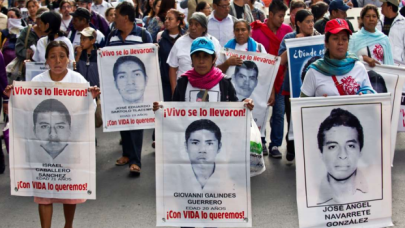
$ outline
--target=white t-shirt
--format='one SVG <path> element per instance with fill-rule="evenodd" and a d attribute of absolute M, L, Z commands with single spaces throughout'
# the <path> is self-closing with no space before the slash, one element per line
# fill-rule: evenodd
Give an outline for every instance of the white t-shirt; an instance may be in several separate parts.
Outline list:
<path fill-rule="evenodd" d="M 188 102 L 199 102 L 203 101 L 201 100 L 205 92 L 205 89 L 203 89 L 197 88 L 192 86 L 190 82 L 188 82 L 188 83 L 185 96 L 185 101 Z M 208 97 L 208 102 L 220 102 L 220 92 L 219 83 L 209 90 L 208 89 L 207 99 Z"/>
<path fill-rule="evenodd" d="M 88 85 L 88 81 L 79 73 L 68 69 L 68 72 L 64 78 L 60 81 L 58 82 L 67 83 L 87 83 Z M 46 71 L 36 76 L 32 79 L 32 81 L 43 82 L 53 82 L 53 81 L 50 76 L 49 71 L 49 70 Z"/>
<path fill-rule="evenodd" d="M 39 39 L 37 43 L 36 49 L 33 56 L 33 60 L 36 62 L 46 62 L 45 56 L 46 50 L 46 48 L 48 44 L 48 38 L 47 36 Z M 75 61 L 74 54 L 74 52 L 72 44 L 68 38 L 63 36 L 55 39 L 53 40 L 57 41 L 61 41 L 65 43 L 68 46 L 69 50 L 69 60 L 74 61 Z"/>
<path fill-rule="evenodd" d="M 73 17 L 71 16 L 70 15 L 70 19 L 66 20 L 62 20 L 60 28 L 60 30 L 66 32 Z"/>
<path fill-rule="evenodd" d="M 360 56 L 358 57 L 365 55 L 370 57 L 376 60 L 382 64 L 384 63 L 384 51 L 383 47 L 379 44 L 376 44 L 368 46 L 370 53 L 371 56 L 368 55 L 367 47 L 364 48 L 359 51 L 358 50 L 357 56 Z"/>
<path fill-rule="evenodd" d="M 306 74 L 301 88 L 301 92 L 310 97 L 317 97 L 326 95 L 329 96 L 341 96 L 331 76 L 327 76 L 319 72 L 314 69 L 310 68 Z M 355 65 L 352 70 L 348 73 L 340 76 L 336 76 L 337 81 L 341 84 L 344 91 L 347 95 L 354 95 L 358 92 L 361 87 L 367 86 L 372 87 L 366 70 L 364 65 L 360 61 L 356 61 Z"/>
<path fill-rule="evenodd" d="M 235 47 L 235 50 L 242 51 L 248 51 L 248 43 L 246 42 L 245 44 L 241 45 L 240 45 L 237 43 Z M 218 65 L 219 65 L 223 64 L 226 60 L 227 59 L 224 53 L 221 52 L 221 53 L 216 63 Z M 256 52 L 266 53 L 267 55 L 267 52 L 262 44 L 256 42 L 257 44 Z"/>
<path fill-rule="evenodd" d="M 173 46 L 168 57 L 167 62 L 168 65 L 173 68 L 178 68 L 177 74 L 177 78 L 178 78 L 187 71 L 192 69 L 192 63 L 190 55 L 191 45 L 193 41 L 194 40 L 190 38 L 188 34 L 186 34 L 178 39 Z M 205 36 L 208 37 L 212 40 L 215 48 L 216 55 L 219 56 L 220 51 L 221 47 L 218 41 L 215 37 L 208 35 Z"/>

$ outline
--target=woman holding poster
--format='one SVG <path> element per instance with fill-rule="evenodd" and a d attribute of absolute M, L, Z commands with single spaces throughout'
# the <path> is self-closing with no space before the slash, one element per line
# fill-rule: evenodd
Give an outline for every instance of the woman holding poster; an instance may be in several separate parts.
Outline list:
<path fill-rule="evenodd" d="M 365 66 L 357 59 L 355 55 L 347 53 L 349 42 L 349 37 L 352 33 L 346 21 L 341 19 L 335 19 L 327 22 L 325 29 L 325 44 L 326 52 L 323 59 L 319 59 L 310 65 L 303 82 L 301 89 L 301 97 L 335 96 L 344 95 L 353 95 L 367 93 L 375 93 L 371 85 Z"/>
<path fill-rule="evenodd" d="M 314 27 L 314 19 L 313 15 L 309 10 L 301 9 L 296 13 L 295 18 L 296 31 L 290 33 L 286 35 L 280 45 L 280 48 L 278 54 L 281 58 L 281 65 L 285 65 L 288 67 L 287 49 L 285 40 L 290 39 L 306 37 L 312 36 L 321 35 Z M 285 102 L 285 108 L 287 119 L 288 125 L 288 129 L 290 129 L 290 115 L 291 117 L 290 106 L 291 108 L 289 97 L 290 99 L 290 82 L 289 71 L 287 68 L 286 73 L 284 78 L 283 85 L 282 90 L 283 88 L 282 94 L 286 96 L 284 100 Z M 294 160 L 295 156 L 294 141 L 290 140 L 286 136 L 287 146 L 287 152 L 286 159 L 290 162 Z"/>
<path fill-rule="evenodd" d="M 50 70 L 47 71 L 34 77 L 32 81 L 45 82 L 75 83 L 88 83 L 82 75 L 68 69 L 69 59 L 69 47 L 62 41 L 52 41 L 47 46 L 45 54 L 46 62 L 49 66 Z M 46 228 L 51 227 L 53 208 L 53 203 L 63 203 L 65 219 L 65 228 L 70 228 L 73 226 L 73 222 L 76 206 L 76 204 L 85 202 L 85 199 L 64 199 L 50 198 L 34 197 L 34 202 L 39 203 L 39 212 L 41 224 L 41 227 Z M 44 145 L 43 147 L 48 153 L 53 154 L 52 148 L 55 148 L 57 143 L 53 141 L 52 145 Z M 99 88 L 95 87 L 88 88 L 91 92 L 93 99 L 100 94 Z M 4 92 L 5 95 L 9 96 L 14 86 L 9 85 Z M 62 133 L 63 129 L 59 127 L 53 134 Z M 71 119 L 64 115 L 61 115 L 61 119 L 67 119 L 66 123 Z M 42 134 L 38 133 L 38 135 L 46 137 L 46 134 Z M 41 138 L 41 141 L 51 141 L 48 139 L 46 140 Z M 37 118 L 41 118 L 39 114 Z M 56 126 L 52 127 L 56 129 Z"/>
<path fill-rule="evenodd" d="M 349 52 L 357 55 L 359 59 L 364 61 L 368 63 L 372 68 L 377 64 L 394 65 L 393 55 L 389 39 L 385 34 L 380 31 L 376 29 L 377 24 L 379 20 L 380 16 L 378 9 L 375 5 L 368 4 L 361 10 L 360 16 L 362 23 L 360 24 L 361 28 L 358 32 L 354 33 L 351 38 L 349 44 Z"/>

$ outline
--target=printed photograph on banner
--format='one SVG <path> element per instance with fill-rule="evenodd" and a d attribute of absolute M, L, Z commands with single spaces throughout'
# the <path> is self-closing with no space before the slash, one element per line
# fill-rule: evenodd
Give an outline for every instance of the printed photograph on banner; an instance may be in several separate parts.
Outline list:
<path fill-rule="evenodd" d="M 401 98 L 401 102 L 399 118 L 398 125 L 398 131 L 403 132 L 405 131 L 405 93 L 404 91 L 400 94 L 402 94 Z"/>
<path fill-rule="evenodd" d="M 291 99 L 291 103 L 296 155 L 297 202 L 300 228 L 344 227 L 386 227 L 392 225 L 391 169 L 390 148 L 391 110 L 390 97 L 389 93 L 346 97 L 344 96 L 339 97 L 299 98 Z"/>
<path fill-rule="evenodd" d="M 157 184 L 157 226 L 189 226 L 220 227 L 225 226 L 246 227 L 251 225 L 250 176 L 250 113 L 242 103 L 179 103 L 170 102 L 162 104 L 164 109 L 157 112 L 156 140 L 161 141 L 156 150 L 157 168 L 156 172 Z"/>
<path fill-rule="evenodd" d="M 381 143 L 382 139 L 381 130 L 381 105 L 349 105 L 345 106 L 315 107 L 302 109 L 303 127 L 304 162 L 307 164 L 305 170 L 308 201 L 308 207 L 351 203 L 382 199 L 382 150 Z"/>
<path fill-rule="evenodd" d="M 313 36 L 313 37 L 294 39 L 287 39 L 286 41 L 288 60 L 290 86 L 291 96 L 295 98 L 300 96 L 302 82 L 304 78 L 308 68 L 308 66 L 317 60 L 323 57 L 325 51 L 324 46 L 324 36 Z"/>
<path fill-rule="evenodd" d="M 154 114 L 152 110 L 152 105 L 153 101 L 163 100 L 162 96 L 161 81 L 158 63 L 157 48 L 155 44 L 144 44 L 133 46 L 124 46 L 106 47 L 98 50 L 98 66 L 100 78 L 101 96 L 103 119 L 103 129 L 105 132 L 126 130 L 154 128 Z"/>
<path fill-rule="evenodd" d="M 273 55 L 262 53 L 238 51 L 229 49 L 225 49 L 221 54 L 224 61 L 228 59 L 232 56 L 239 56 L 243 61 L 242 65 L 229 67 L 226 73 L 227 77 L 232 77 L 231 81 L 235 89 L 239 102 L 246 98 L 252 98 L 255 104 L 253 112 L 253 117 L 263 136 L 264 135 L 266 119 L 269 112 L 269 109 L 267 104 L 272 90 L 275 78 L 277 74 L 280 62 L 280 59 Z"/>
<path fill-rule="evenodd" d="M 79 84 L 69 83 L 61 84 L 37 82 L 15 82 L 13 94 L 10 100 L 10 147 L 11 191 L 12 195 L 29 196 L 36 196 L 48 198 L 79 199 L 95 199 L 95 132 L 94 120 L 95 104 L 90 93 L 88 93 L 88 84 Z"/>

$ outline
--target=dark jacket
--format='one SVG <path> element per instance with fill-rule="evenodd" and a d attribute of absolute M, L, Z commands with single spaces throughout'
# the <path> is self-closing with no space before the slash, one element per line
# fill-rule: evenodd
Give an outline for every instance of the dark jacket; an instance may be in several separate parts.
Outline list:
<path fill-rule="evenodd" d="M 90 86 L 96 86 L 100 87 L 98 70 L 97 59 L 97 50 L 93 49 L 91 52 L 89 59 L 88 60 L 87 50 L 83 50 L 80 57 L 79 61 L 76 64 L 76 71 L 80 73 L 90 84 Z"/>
<path fill-rule="evenodd" d="M 97 29 L 106 37 L 108 37 L 110 30 L 109 25 L 106 19 L 97 13 L 93 11 L 91 11 L 91 16 L 90 23 L 94 26 L 93 28 Z M 73 19 L 72 19 L 68 27 L 68 31 L 70 31 L 74 29 L 73 24 Z"/>
<path fill-rule="evenodd" d="M 325 17 L 324 18 L 317 21 L 314 25 L 314 27 L 319 33 L 324 34 L 325 34 L 325 33 L 324 29 L 325 31 L 326 24 L 330 19 Z M 353 32 L 355 32 L 353 26 L 350 21 L 346 19 L 347 22 L 350 30 Z"/>
<path fill-rule="evenodd" d="M 18 57 L 22 60 L 25 60 L 26 58 L 26 52 L 29 47 L 34 44 L 36 45 L 38 41 L 40 38 L 34 31 L 31 27 L 31 29 L 29 32 L 28 30 L 29 27 L 28 26 L 26 27 L 20 31 L 20 35 L 17 39 L 15 47 L 16 55 Z M 29 33 L 29 36 L 27 42 L 27 49 L 25 46 L 25 42 L 26 36 L 28 31 Z"/>
<path fill-rule="evenodd" d="M 170 84 L 169 77 L 169 65 L 166 63 L 170 52 L 173 46 L 177 39 L 181 37 L 182 33 L 180 34 L 175 38 L 170 37 L 168 30 L 164 30 L 162 34 L 161 39 L 158 44 L 159 44 L 159 49 L 158 53 L 159 57 L 159 64 L 162 82 L 162 83 L 166 83 Z"/>
<path fill-rule="evenodd" d="M 219 82 L 220 94 L 220 101 L 223 102 L 237 102 L 238 100 L 238 96 L 237 98 L 236 92 L 231 82 L 231 78 L 221 78 L 223 79 Z M 185 101 L 185 96 L 187 88 L 188 82 L 188 78 L 186 77 L 180 77 L 177 81 L 177 85 L 173 95 L 172 101 L 176 101 L 183 102 Z"/>

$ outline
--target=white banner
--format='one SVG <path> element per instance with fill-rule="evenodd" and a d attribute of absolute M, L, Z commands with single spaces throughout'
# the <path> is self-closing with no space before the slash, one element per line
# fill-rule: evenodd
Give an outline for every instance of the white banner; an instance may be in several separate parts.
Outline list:
<path fill-rule="evenodd" d="M 88 91 L 88 84 L 41 82 L 15 82 L 13 94 L 10 100 L 9 114 L 10 120 L 10 166 L 11 194 L 21 196 L 35 196 L 47 198 L 78 199 L 96 199 L 95 169 L 95 122 L 94 118 L 95 106 L 91 95 Z"/>
<path fill-rule="evenodd" d="M 280 59 L 275 56 L 268 54 L 252 52 L 232 50 L 233 49 L 226 49 L 222 52 L 228 60 L 232 56 L 238 56 L 243 60 L 243 64 L 240 66 L 230 66 L 225 74 L 232 77 L 232 83 L 236 91 L 239 100 L 241 101 L 245 98 L 249 98 L 253 99 L 255 106 L 253 113 L 253 117 L 263 137 L 265 135 L 266 123 L 267 117 L 269 113 L 269 108 L 267 105 L 279 67 Z"/>
<path fill-rule="evenodd" d="M 391 161 L 393 165 L 393 161 L 395 152 L 397 135 L 399 124 L 402 124 L 400 120 L 400 116 L 404 117 L 401 113 L 401 98 L 402 90 L 405 80 L 405 68 L 392 66 L 381 65 L 377 65 L 374 67 L 369 67 L 367 63 L 364 63 L 367 69 L 370 81 L 373 88 L 375 90 L 379 93 L 387 93 L 387 92 L 391 94 L 391 109 L 392 107 L 391 116 Z"/>
<path fill-rule="evenodd" d="M 155 117 L 152 108 L 153 102 L 163 100 L 160 72 L 158 62 L 158 53 L 157 46 L 153 44 L 141 44 L 143 45 L 120 46 L 106 47 L 98 50 L 98 67 L 100 80 L 101 94 L 101 103 L 103 119 L 103 131 L 107 132 L 129 130 L 154 128 Z"/>
<path fill-rule="evenodd" d="M 162 102 L 163 107 L 156 112 L 156 143 L 156 162 L 157 226 L 170 226 L 225 227 L 252 227 L 252 220 L 250 182 L 250 134 L 251 114 L 242 102 L 197 102 L 193 103 L 179 102 Z"/>
<path fill-rule="evenodd" d="M 391 111 L 390 95 L 386 93 L 372 95 L 305 98 L 291 99 L 296 155 L 297 201 L 300 228 L 343 227 L 381 227 L 392 226 L 391 159 L 390 155 Z"/>

